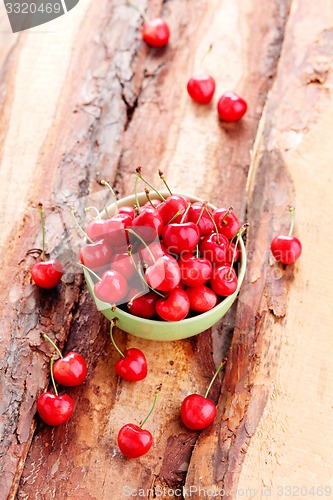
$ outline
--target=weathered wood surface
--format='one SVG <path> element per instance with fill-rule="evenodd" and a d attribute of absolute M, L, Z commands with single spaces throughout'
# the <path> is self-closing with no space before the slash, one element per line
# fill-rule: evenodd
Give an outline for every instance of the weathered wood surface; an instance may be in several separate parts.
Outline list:
<path fill-rule="evenodd" d="M 255 488 L 255 498 L 260 498 L 262 486 L 273 486 L 273 499 L 278 485 L 330 486 L 332 419 L 330 388 L 332 384 L 330 322 L 326 307 L 330 292 L 329 273 L 321 264 L 330 252 L 331 241 L 323 229 L 329 227 L 331 201 L 326 189 L 331 180 L 329 139 L 332 110 L 332 9 L 326 1 L 293 0 L 289 15 L 289 1 L 195 0 L 189 5 L 181 0 L 148 2 L 149 15 L 164 14 L 172 28 L 171 46 L 161 51 L 149 50 L 141 43 L 139 33 L 140 20 L 135 10 L 115 0 L 93 2 L 82 0 L 68 17 L 53 22 L 54 33 L 13 35 L 15 41 L 1 47 L 0 204 L 3 281 L 1 287 L 1 457 L 0 498 L 17 498 L 92 499 L 124 498 L 124 485 L 132 488 L 193 487 L 225 489 L 230 498 L 241 498 L 241 489 Z M 150 368 L 149 378 L 134 386 L 116 378 L 112 367 L 117 357 L 108 340 L 108 324 L 95 310 L 80 276 L 70 264 L 71 255 L 61 254 L 68 271 L 59 290 L 42 294 L 31 283 L 29 270 L 34 260 L 25 253 L 41 243 L 35 203 L 44 201 L 49 252 L 55 254 L 63 247 L 64 229 L 71 226 L 67 207 L 97 188 L 97 179 L 105 178 L 115 185 L 120 195 L 132 193 L 133 171 L 138 163 L 157 182 L 156 167 L 162 168 L 172 186 L 216 202 L 230 204 L 252 225 L 248 236 L 249 268 L 238 306 L 213 329 L 187 341 L 167 343 L 144 342 L 117 330 L 116 337 L 121 347 L 134 346 L 145 350 Z M 39 423 L 34 435 L 36 398 L 48 383 L 48 360 L 51 351 L 39 337 L 43 330 L 54 336 L 66 352 L 74 348 L 87 357 L 89 374 L 85 386 L 68 391 L 76 401 L 75 413 L 67 424 L 54 430 Z M 249 102 L 249 112 L 241 123 L 225 127 L 216 119 L 215 104 L 205 109 L 191 103 L 185 91 L 187 78 L 201 66 L 218 80 L 217 96 L 230 87 L 239 91 Z M 223 384 L 216 383 L 211 398 L 219 401 L 217 422 L 201 435 L 187 431 L 177 416 L 182 398 L 190 392 L 204 390 L 217 362 L 227 353 L 234 325 L 235 329 Z M 148 426 L 156 438 L 153 450 L 140 460 L 125 460 L 116 448 L 117 430 L 128 421 L 138 422 L 148 409 L 155 388 L 160 382 L 163 387 L 156 411 Z M 284 270 L 271 261 L 268 250 L 271 235 L 288 225 L 287 205 L 292 202 L 297 208 L 297 232 L 304 244 L 304 253 L 297 266 Z M 201 64 L 201 58 L 212 41 L 215 49 Z M 34 67 L 29 87 L 23 84 Z M 317 225 L 319 212 L 323 227 Z"/>

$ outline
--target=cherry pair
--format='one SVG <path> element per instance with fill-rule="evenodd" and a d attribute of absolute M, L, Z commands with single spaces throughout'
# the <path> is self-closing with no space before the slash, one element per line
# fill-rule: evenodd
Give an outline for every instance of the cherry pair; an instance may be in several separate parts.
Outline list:
<path fill-rule="evenodd" d="M 42 420 L 47 424 L 51 426 L 57 426 L 66 422 L 72 415 L 74 408 L 74 401 L 69 395 L 65 394 L 59 395 L 57 389 L 55 382 L 67 387 L 73 387 L 81 385 L 85 381 L 87 370 L 85 360 L 79 353 L 71 352 L 63 357 L 61 352 L 51 339 L 45 333 L 43 336 L 55 349 L 60 357 L 55 363 L 52 355 L 50 362 L 50 371 L 52 382 L 54 389 L 54 393 L 47 391 L 40 395 L 37 402 L 37 410 Z"/>
<path fill-rule="evenodd" d="M 230 122 L 237 122 L 244 116 L 247 110 L 247 104 L 245 100 L 234 92 L 229 91 L 223 94 L 220 98 L 217 105 L 217 110 L 219 118 L 223 121 Z M 208 104 L 211 102 L 215 92 L 216 84 L 214 78 L 209 75 L 203 74 L 194 76 L 188 81 L 187 90 L 191 98 L 196 102 L 202 104 Z"/>

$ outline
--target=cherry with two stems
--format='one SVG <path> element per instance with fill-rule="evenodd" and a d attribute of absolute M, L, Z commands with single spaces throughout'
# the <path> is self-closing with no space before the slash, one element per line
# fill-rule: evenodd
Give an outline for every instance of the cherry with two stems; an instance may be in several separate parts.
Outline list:
<path fill-rule="evenodd" d="M 236 122 L 240 120 L 245 114 L 247 110 L 247 104 L 244 99 L 233 92 L 225 92 L 219 100 L 217 106 L 217 110 L 220 120 L 227 122 Z"/>
<path fill-rule="evenodd" d="M 63 268 L 60 262 L 56 259 L 45 260 L 45 226 L 43 214 L 43 207 L 42 203 L 38 203 L 38 208 L 41 221 L 42 233 L 42 248 L 41 257 L 42 261 L 37 262 L 32 266 L 31 271 L 32 278 L 36 284 L 40 287 L 44 289 L 51 289 L 55 287 L 60 283 L 63 273 Z"/>
<path fill-rule="evenodd" d="M 142 29 L 142 38 L 149 46 L 157 48 L 164 47 L 168 43 L 170 35 L 170 30 L 168 25 L 164 19 L 159 17 L 154 19 L 150 20 L 147 16 L 135 3 L 130 0 L 127 2 L 138 11 L 144 22 Z"/>
<path fill-rule="evenodd" d="M 290 230 L 288 235 L 283 235 L 281 234 L 273 238 L 271 245 L 271 250 L 273 255 L 277 261 L 283 264 L 291 264 L 295 262 L 300 257 L 302 250 L 302 245 L 299 239 L 292 235 L 294 227 L 294 223 L 295 207 L 289 207 L 289 210 L 291 218 Z"/>
<path fill-rule="evenodd" d="M 118 433 L 118 446 L 123 455 L 128 458 L 137 458 L 146 454 L 150 449 L 153 443 L 153 436 L 148 430 L 144 430 L 143 427 L 151 415 L 155 408 L 158 395 L 161 389 L 161 385 L 156 390 L 152 407 L 145 419 L 138 425 L 130 423 L 123 426 Z"/>
<path fill-rule="evenodd" d="M 53 426 L 57 426 L 66 422 L 72 415 L 74 408 L 74 401 L 69 395 L 65 394 L 59 395 L 56 386 L 53 374 L 53 368 L 54 358 L 52 357 L 50 361 L 50 371 L 52 382 L 54 389 L 54 393 L 47 391 L 40 395 L 37 401 L 37 410 L 41 419 L 48 425 Z"/>
<path fill-rule="evenodd" d="M 145 356 L 141 350 L 134 348 L 127 349 L 124 353 L 119 349 L 114 340 L 113 335 L 113 329 L 116 325 L 117 319 L 119 318 L 114 318 L 111 320 L 110 331 L 110 335 L 111 341 L 114 347 L 121 357 L 115 364 L 115 370 L 118 376 L 128 381 L 134 382 L 142 380 L 147 376 L 147 362 Z"/>
<path fill-rule="evenodd" d="M 201 430 L 209 426 L 214 420 L 216 416 L 216 405 L 211 400 L 207 399 L 210 390 L 219 372 L 228 360 L 225 358 L 219 365 L 210 383 L 204 396 L 197 394 L 191 394 L 185 398 L 181 406 L 180 415 L 182 421 L 186 427 L 192 430 Z"/>

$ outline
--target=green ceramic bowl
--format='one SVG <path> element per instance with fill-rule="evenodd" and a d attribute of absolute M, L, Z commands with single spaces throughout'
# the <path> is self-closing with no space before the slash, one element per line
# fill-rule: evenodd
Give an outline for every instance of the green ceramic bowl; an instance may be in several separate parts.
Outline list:
<path fill-rule="evenodd" d="M 196 335 L 208 329 L 221 319 L 231 307 L 236 298 L 244 278 L 246 267 L 246 253 L 245 246 L 241 238 L 240 240 L 240 247 L 241 253 L 240 262 L 240 266 L 238 274 L 238 286 L 234 294 L 222 300 L 219 304 L 209 311 L 177 322 L 170 322 L 155 320 L 144 319 L 130 314 L 117 307 L 113 312 L 110 305 L 101 301 L 95 296 L 93 291 L 94 283 L 89 274 L 84 270 L 86 282 L 91 295 L 97 307 L 108 320 L 118 317 L 117 326 L 123 330 L 135 336 L 145 339 L 159 341 L 171 341 L 183 339 Z M 133 206 L 135 203 L 135 196 L 131 195 L 118 201 L 118 206 Z M 138 196 L 140 205 L 146 203 L 147 199 L 145 193 L 139 193 Z M 177 194 L 183 194 L 188 197 L 191 202 L 204 200 L 184 193 L 174 193 Z M 106 210 L 111 217 L 115 211 L 115 205 L 110 205 Z M 150 193 L 152 199 L 158 198 L 155 192 Z M 168 197 L 169 193 L 162 191 L 163 197 Z M 101 213 L 102 218 L 107 218 L 105 211 Z M 214 209 L 217 208 L 212 205 L 209 205 Z"/>

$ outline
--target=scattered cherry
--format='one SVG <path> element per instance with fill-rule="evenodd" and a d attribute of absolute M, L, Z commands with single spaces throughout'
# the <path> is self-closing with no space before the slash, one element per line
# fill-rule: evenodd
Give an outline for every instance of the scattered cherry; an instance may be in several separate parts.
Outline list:
<path fill-rule="evenodd" d="M 187 88 L 188 93 L 193 100 L 198 103 L 202 104 L 206 104 L 210 103 L 213 97 L 215 90 L 216 85 L 214 78 L 209 75 L 198 75 L 194 76 L 188 81 Z"/>
<path fill-rule="evenodd" d="M 143 421 L 138 425 L 130 423 L 123 426 L 118 433 L 118 446 L 123 455 L 128 458 L 137 458 L 147 453 L 150 449 L 153 443 L 153 435 L 147 430 L 143 430 L 142 428 L 152 413 L 155 407 L 157 398 L 161 387 L 159 387 L 156 392 L 151 410 Z"/>
<path fill-rule="evenodd" d="M 283 235 L 281 234 L 273 238 L 271 245 L 271 250 L 273 255 L 277 261 L 283 264 L 291 264 L 295 262 L 300 257 L 302 250 L 302 246 L 300 240 L 294 236 L 292 236 L 294 225 L 294 214 L 295 210 L 294 207 L 290 207 L 289 209 L 291 217 L 291 223 L 289 233 L 288 235 Z"/>
<path fill-rule="evenodd" d="M 115 363 L 115 370 L 118 376 L 128 381 L 134 382 L 142 380 L 147 376 L 147 362 L 145 357 L 142 351 L 135 348 L 131 348 L 127 350 L 123 353 L 118 347 L 115 342 L 113 336 L 113 329 L 116 324 L 117 318 L 113 318 L 111 321 L 110 330 L 110 337 L 113 345 L 122 358 Z"/>
<path fill-rule="evenodd" d="M 225 358 L 218 367 L 210 383 L 204 396 L 197 394 L 191 394 L 185 398 L 181 406 L 180 416 L 183 422 L 186 427 L 192 430 L 201 430 L 209 426 L 214 421 L 216 414 L 216 406 L 211 400 L 207 399 L 208 394 L 219 372 L 226 362 Z"/>
<path fill-rule="evenodd" d="M 70 387 L 78 386 L 82 384 L 86 378 L 87 371 L 86 364 L 84 359 L 79 353 L 75 352 L 69 352 L 67 355 L 63 356 L 59 349 L 55 344 L 49 337 L 49 336 L 43 333 L 43 337 L 54 347 L 60 357 L 61 358 L 54 362 L 52 369 L 54 378 L 60 385 Z"/>
<path fill-rule="evenodd" d="M 58 260 L 54 259 L 49 260 L 45 261 L 45 226 L 43 214 L 43 206 L 40 202 L 38 206 L 41 221 L 42 231 L 42 250 L 41 257 L 42 261 L 36 263 L 32 266 L 31 271 L 32 278 L 37 285 L 42 288 L 47 289 L 51 289 L 55 287 L 60 283 L 63 273 L 63 269 L 61 264 Z"/>
<path fill-rule="evenodd" d="M 163 18 L 157 18 L 145 21 L 142 28 L 142 38 L 149 46 L 158 48 L 163 47 L 168 43 L 170 35 L 170 30 L 168 25 Z"/>
<path fill-rule="evenodd" d="M 217 107 L 218 114 L 220 119 L 227 122 L 234 122 L 239 121 L 243 117 L 247 110 L 247 105 L 246 101 L 236 94 L 232 92 L 227 92 L 219 99 Z"/>

